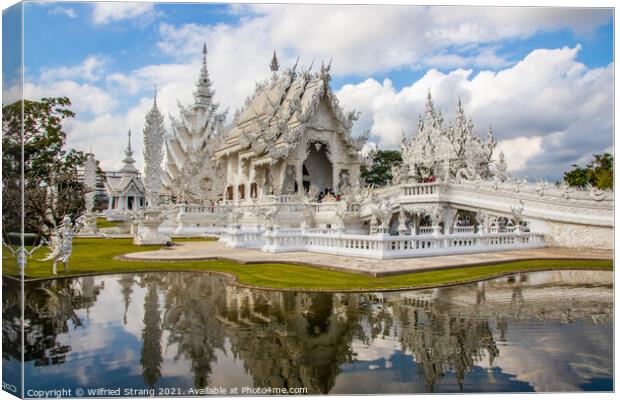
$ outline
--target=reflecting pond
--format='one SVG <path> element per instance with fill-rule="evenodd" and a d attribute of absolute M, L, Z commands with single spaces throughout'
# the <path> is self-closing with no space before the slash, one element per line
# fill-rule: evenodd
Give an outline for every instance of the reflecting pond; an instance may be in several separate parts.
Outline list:
<path fill-rule="evenodd" d="M 54 280 L 26 284 L 25 380 L 27 388 L 123 388 L 122 394 L 151 394 L 144 389 L 152 388 L 156 394 L 199 394 L 189 388 L 222 388 L 248 394 L 247 388 L 305 388 L 311 393 L 523 392 L 534 391 L 613 391 L 613 273 L 608 271 L 555 271 L 520 274 L 477 283 L 434 289 L 376 293 L 302 293 L 256 290 L 229 286 L 221 276 L 185 272 L 126 274 Z M 4 374 L 14 374 L 20 343 L 16 320 L 19 315 L 18 285 L 6 280 L 3 284 L 3 355 Z"/>

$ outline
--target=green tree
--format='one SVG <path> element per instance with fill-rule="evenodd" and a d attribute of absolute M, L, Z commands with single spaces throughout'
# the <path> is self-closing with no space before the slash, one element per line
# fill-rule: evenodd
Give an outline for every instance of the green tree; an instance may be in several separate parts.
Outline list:
<path fill-rule="evenodd" d="M 362 166 L 361 171 L 361 177 L 367 185 L 378 187 L 384 186 L 390 183 L 393 177 L 392 174 L 392 167 L 399 166 L 402 164 L 402 157 L 400 151 L 396 150 L 379 150 L 373 158 L 373 163 L 372 167 L 368 168 L 366 166 Z"/>
<path fill-rule="evenodd" d="M 85 154 L 80 151 L 63 149 L 67 137 L 62 125 L 65 119 L 74 117 L 75 113 L 70 109 L 71 103 L 67 96 L 56 98 L 43 98 L 39 101 L 23 100 L 4 106 L 2 119 L 3 129 L 3 165 L 3 214 L 4 232 L 20 230 L 21 197 L 22 183 L 24 192 L 24 230 L 43 234 L 59 223 L 65 215 L 71 215 L 75 218 L 83 212 L 86 187 L 78 179 L 78 168 L 83 166 Z M 24 173 L 22 177 L 22 161 Z"/>
<path fill-rule="evenodd" d="M 564 174 L 564 182 L 570 186 L 584 188 L 588 185 L 591 185 L 600 189 L 613 189 L 613 156 L 609 153 L 601 154 L 595 154 L 594 159 L 584 167 L 581 167 L 576 164 L 573 164 L 573 169 Z"/>

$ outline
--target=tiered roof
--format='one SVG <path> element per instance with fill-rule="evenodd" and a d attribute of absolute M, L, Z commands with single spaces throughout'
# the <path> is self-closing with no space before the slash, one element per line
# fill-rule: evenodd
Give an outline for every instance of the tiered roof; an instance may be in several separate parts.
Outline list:
<path fill-rule="evenodd" d="M 322 65 L 319 72 L 311 73 L 309 68 L 301 73 L 296 72 L 296 65 L 279 75 L 275 69 L 278 64 L 276 57 L 271 61 L 272 78 L 257 85 L 253 96 L 247 99 L 243 111 L 236 116 L 232 128 L 224 135 L 223 142 L 216 152 L 216 156 L 221 156 L 236 152 L 245 152 L 249 156 L 258 156 L 265 162 L 273 162 L 286 157 L 300 141 L 301 134 L 314 123 L 313 117 L 322 104 L 331 110 L 337 131 L 346 143 L 351 154 L 357 154 L 368 136 L 353 139 L 350 134 L 352 125 L 358 114 L 354 111 L 345 114 L 330 87 L 330 66 Z"/>
<path fill-rule="evenodd" d="M 133 186 L 135 193 L 143 196 L 144 192 L 144 187 L 142 182 L 139 177 L 139 172 L 135 165 L 135 160 L 133 157 L 133 151 L 131 145 L 131 130 L 128 133 L 128 145 L 125 151 L 125 157 L 123 160 L 124 165 L 119 171 L 119 175 L 110 176 L 109 174 L 106 178 L 105 187 L 109 195 L 123 195 L 129 192 Z"/>

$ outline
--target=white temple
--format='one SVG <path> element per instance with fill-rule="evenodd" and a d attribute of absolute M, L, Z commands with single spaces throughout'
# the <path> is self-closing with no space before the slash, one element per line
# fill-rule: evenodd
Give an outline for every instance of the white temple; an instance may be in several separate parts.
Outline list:
<path fill-rule="evenodd" d="M 145 203 L 145 190 L 138 170 L 134 165 L 133 151 L 131 147 L 131 130 L 128 133 L 128 144 L 123 161 L 124 165 L 118 172 L 107 172 L 106 177 L 105 188 L 108 195 L 108 208 L 105 213 L 108 221 L 124 221 L 128 219 L 129 212 L 144 207 Z"/>
<path fill-rule="evenodd" d="M 262 198 L 269 195 L 291 195 L 312 190 L 325 193 L 344 194 L 359 186 L 360 176 L 360 151 L 366 137 L 353 139 L 350 133 L 353 121 L 358 118 L 355 112 L 344 114 L 329 86 L 329 66 L 321 66 L 319 73 L 312 73 L 308 70 L 297 74 L 295 67 L 280 74 L 277 70 L 279 66 L 274 54 L 271 79 L 258 85 L 253 96 L 247 100 L 242 111 L 236 115 L 233 125 L 216 145 L 215 156 L 222 168 L 227 183 L 223 198 L 230 201 L 241 201 L 251 198 Z"/>
<path fill-rule="evenodd" d="M 460 99 L 457 103 L 454 121 L 444 121 L 441 112 L 435 109 L 430 93 L 413 135 L 404 138 L 401 147 L 403 165 L 393 170 L 393 183 L 383 188 L 366 187 L 360 178 L 360 163 L 373 158 L 360 155 L 368 134 L 353 139 L 350 131 L 359 113 L 343 111 L 330 87 L 330 65 L 322 65 L 316 73 L 310 68 L 297 71 L 297 64 L 281 72 L 275 52 L 270 67 L 270 77 L 259 83 L 229 126 L 223 126 L 227 113 L 219 113 L 207 67 L 207 50 L 204 46 L 202 65 L 194 94 L 194 103 L 186 107 L 179 104 L 179 118 L 171 118 L 172 134 L 165 138 L 162 180 L 167 210 L 174 210 L 159 227 L 159 231 L 174 235 L 217 235 L 226 246 L 256 248 L 271 252 L 304 251 L 383 259 L 481 252 L 549 246 L 563 246 L 610 249 L 613 245 L 613 192 L 594 189 L 580 190 L 543 181 L 531 183 L 508 176 L 504 154 L 495 152 L 496 141 L 490 127 L 484 137 L 478 134 L 471 119 L 466 118 Z"/>

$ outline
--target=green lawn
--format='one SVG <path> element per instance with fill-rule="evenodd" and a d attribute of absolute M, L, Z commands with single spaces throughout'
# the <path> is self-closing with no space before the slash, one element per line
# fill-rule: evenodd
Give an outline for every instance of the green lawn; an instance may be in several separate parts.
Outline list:
<path fill-rule="evenodd" d="M 122 227 L 126 227 L 127 223 L 123 221 L 109 221 L 104 217 L 97 217 L 96 222 L 97 228 L 105 228 Z"/>
<path fill-rule="evenodd" d="M 146 251 L 150 248 L 136 246 L 128 239 L 76 238 L 74 242 L 69 274 L 104 273 L 165 270 L 212 271 L 229 273 L 237 276 L 240 283 L 274 288 L 323 289 L 327 290 L 386 289 L 409 287 L 419 287 L 473 281 L 511 272 L 547 269 L 613 269 L 612 260 L 593 261 L 581 260 L 539 260 L 511 262 L 491 265 L 412 273 L 393 276 L 375 278 L 357 274 L 331 271 L 313 267 L 281 264 L 253 264 L 247 265 L 226 261 L 146 262 L 130 262 L 113 260 L 115 256 L 131 252 Z M 33 257 L 29 259 L 26 268 L 26 278 L 45 278 L 51 276 L 51 262 L 43 262 L 36 260 L 44 257 L 49 249 L 43 248 L 36 251 Z M 7 250 L 3 248 L 3 274 L 14 275 L 18 273 L 15 262 Z M 59 276 L 63 275 L 63 266 L 59 265 Z M 178 242 L 189 239 L 174 239 Z"/>

